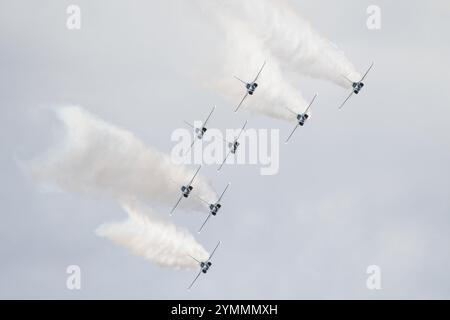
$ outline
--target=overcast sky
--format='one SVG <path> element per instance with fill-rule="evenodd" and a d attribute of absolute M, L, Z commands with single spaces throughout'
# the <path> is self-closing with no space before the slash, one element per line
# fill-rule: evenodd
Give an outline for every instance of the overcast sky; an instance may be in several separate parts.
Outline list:
<path fill-rule="evenodd" d="M 190 293 L 184 290 L 196 273 L 160 268 L 93 233 L 101 223 L 125 218 L 125 213 L 113 199 L 45 190 L 25 173 L 21 164 L 40 155 L 56 141 L 60 128 L 50 108 L 76 104 L 105 120 L 133 132 L 148 145 L 169 153 L 173 145 L 169 136 L 185 119 L 202 118 L 213 103 L 218 106 L 213 125 L 221 129 L 239 127 L 245 119 L 252 128 L 279 128 L 283 138 L 292 128 L 292 124 L 244 112 L 234 115 L 228 100 L 193 81 L 196 69 L 213 51 L 216 39 L 206 21 L 197 18 L 194 8 L 181 1 L 99 1 L 3 0 L 0 4 L 0 166 L 1 170 L 0 195 L 0 298 L 50 298 L 77 299 L 88 298 L 191 299 L 412 298 L 450 298 L 450 257 L 448 247 L 450 239 L 450 93 L 448 89 L 450 9 L 448 1 L 300 1 L 291 1 L 320 33 L 337 44 L 361 72 L 372 60 L 376 63 L 363 92 L 340 111 L 336 110 L 348 92 L 330 83 L 308 78 L 296 78 L 295 83 L 307 98 L 319 91 L 320 96 L 311 119 L 288 146 L 281 145 L 279 175 L 261 177 L 258 166 L 227 167 L 218 175 L 214 167 L 204 169 L 218 191 L 230 180 L 232 184 L 223 210 L 197 239 L 206 249 L 211 250 L 219 239 L 223 242 L 215 257 L 214 266 Z M 70 31 L 66 28 L 66 7 L 72 3 L 81 6 L 82 30 Z M 66 268 L 74 263 L 82 269 L 82 290 L 66 289 Z M 366 287 L 368 265 L 379 265 L 382 272 L 382 290 L 370 291 Z M 368 30 L 366 9 L 371 3 L 381 7 L 381 30 Z M 195 232 L 204 215 L 176 216 L 175 222 Z"/>

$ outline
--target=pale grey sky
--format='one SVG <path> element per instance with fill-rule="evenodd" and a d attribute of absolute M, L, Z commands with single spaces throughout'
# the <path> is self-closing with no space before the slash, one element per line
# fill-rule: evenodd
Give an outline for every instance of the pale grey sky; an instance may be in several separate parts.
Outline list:
<path fill-rule="evenodd" d="M 307 78 L 298 79 L 297 83 L 306 98 L 319 91 L 320 96 L 312 118 L 289 146 L 281 146 L 280 174 L 260 177 L 258 168 L 250 166 L 227 168 L 219 176 L 212 167 L 203 172 L 213 179 L 218 190 L 230 180 L 233 184 L 221 214 L 197 240 L 210 250 L 219 238 L 224 243 L 216 254 L 214 268 L 189 293 L 185 290 L 195 273 L 160 268 L 95 235 L 93 231 L 102 223 L 125 218 L 125 214 L 113 199 L 73 194 L 45 192 L 21 170 L 19 163 L 40 155 L 56 140 L 58 125 L 48 108 L 76 104 L 112 123 L 132 131 L 147 144 L 167 152 L 171 149 L 170 133 L 193 113 L 202 115 L 213 103 L 218 105 L 215 125 L 220 128 L 237 127 L 247 118 L 254 128 L 280 128 L 282 135 L 290 132 L 292 124 L 246 113 L 234 115 L 228 101 L 191 80 L 193 72 L 211 52 L 215 39 L 202 21 L 193 21 L 192 9 L 181 1 L 39 1 L 3 0 L 0 4 L 0 129 L 1 151 L 0 298 L 126 298 L 159 299 L 170 298 L 279 299 L 322 298 L 450 298 L 449 257 L 450 225 L 450 114 L 448 82 L 450 46 L 447 33 L 450 27 L 450 4 L 445 0 L 426 3 L 422 1 L 292 1 L 321 34 L 335 42 L 359 69 L 364 69 L 372 59 L 376 64 L 364 92 L 338 113 L 337 107 L 348 92 L 329 83 Z M 74 2 L 82 9 L 82 28 L 78 31 L 66 30 L 66 7 Z M 69 291 L 66 287 L 66 266 L 76 264 L 82 268 L 82 291 Z M 382 291 L 369 291 L 366 287 L 366 267 L 373 264 L 380 265 L 382 272 Z M 371 3 L 380 6 L 382 14 L 382 30 L 371 31 L 366 28 L 366 9 Z M 177 216 L 176 222 L 195 231 L 204 216 Z"/>

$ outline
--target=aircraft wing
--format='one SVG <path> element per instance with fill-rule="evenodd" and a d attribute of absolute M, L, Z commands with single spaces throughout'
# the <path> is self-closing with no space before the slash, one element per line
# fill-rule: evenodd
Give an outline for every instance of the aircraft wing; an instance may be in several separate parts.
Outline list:
<path fill-rule="evenodd" d="M 239 104 L 235 110 L 235 113 L 238 112 L 238 111 L 245 100 L 249 94 L 248 92 L 247 92 Z"/>
<path fill-rule="evenodd" d="M 209 206 L 209 203 L 207 201 L 196 195 L 194 196 L 204 203 Z"/>
<path fill-rule="evenodd" d="M 220 203 L 221 200 L 223 196 L 227 190 L 230 185 L 230 184 L 229 182 L 219 198 L 217 202 Z"/>
<path fill-rule="evenodd" d="M 260 70 L 255 78 L 253 82 L 256 82 L 258 79 L 266 64 L 266 61 L 265 61 L 262 66 Z"/>
<path fill-rule="evenodd" d="M 238 77 L 236 76 L 234 76 L 234 78 L 246 85 L 247 85 L 247 82 L 246 82 Z"/>
<path fill-rule="evenodd" d="M 370 66 L 360 81 L 363 81 L 365 79 L 369 72 L 372 68 L 374 64 L 374 62 L 372 62 Z"/>
<path fill-rule="evenodd" d="M 221 242 L 220 240 L 218 243 L 211 254 L 207 261 L 210 261 L 212 257 L 217 249 Z"/>
<path fill-rule="evenodd" d="M 316 93 L 313 98 L 305 112 L 305 114 L 307 114 L 310 108 L 314 102 L 318 95 L 317 93 Z"/>
<path fill-rule="evenodd" d="M 201 168 L 201 165 L 200 165 L 197 170 L 193 177 L 189 183 L 188 186 L 192 186 L 191 185 L 193 182 L 198 173 Z"/>
<path fill-rule="evenodd" d="M 285 107 L 287 110 L 296 116 L 298 115 L 298 113 L 294 111 L 287 107 Z"/>
<path fill-rule="evenodd" d="M 355 83 L 347 77 L 343 75 L 342 76 L 343 78 L 351 84 Z"/>
<path fill-rule="evenodd" d="M 192 256 L 191 255 L 187 255 L 190 257 L 194 260 L 200 264 L 201 262 Z"/>
<path fill-rule="evenodd" d="M 192 149 L 197 140 L 194 135 L 193 140 L 193 141 L 190 147 L 183 156 L 186 156 Z"/>
<path fill-rule="evenodd" d="M 202 270 L 200 270 L 198 274 L 190 285 L 187 289 L 188 290 L 190 290 L 201 274 L 202 272 Z"/>
<path fill-rule="evenodd" d="M 238 136 L 235 140 L 235 142 L 238 141 L 245 128 L 247 124 L 247 122 L 246 120 Z"/>
<path fill-rule="evenodd" d="M 204 122 L 203 125 L 203 127 L 206 127 L 206 125 L 214 111 L 216 107 L 214 106 L 211 111 L 207 118 Z"/>
<path fill-rule="evenodd" d="M 211 216 L 211 213 L 210 213 L 202 225 L 198 231 L 199 234 L 201 232 L 203 228 L 206 224 Z"/>
<path fill-rule="evenodd" d="M 227 154 L 225 158 L 220 166 L 217 171 L 220 171 L 226 161 L 229 156 L 231 152 L 231 149 L 230 149 Z"/>
<path fill-rule="evenodd" d="M 190 123 L 186 121 L 183 121 L 185 124 L 194 129 L 195 129 L 194 125 L 193 125 Z"/>
<path fill-rule="evenodd" d="M 343 107 L 346 103 L 352 96 L 354 94 L 353 90 L 344 102 L 343 102 L 339 108 L 340 109 L 344 108 Z"/>
<path fill-rule="evenodd" d="M 231 142 L 222 137 L 222 139 L 228 146 L 229 142 L 230 144 Z"/>
<path fill-rule="evenodd" d="M 298 129 L 299 125 L 300 124 L 297 124 L 289 136 L 286 140 L 285 143 L 288 143 L 291 138 L 297 129 Z"/>
<path fill-rule="evenodd" d="M 181 195 L 179 199 L 173 208 L 170 213 L 170 216 L 172 216 L 176 208 L 177 208 L 183 197 L 183 195 Z"/>

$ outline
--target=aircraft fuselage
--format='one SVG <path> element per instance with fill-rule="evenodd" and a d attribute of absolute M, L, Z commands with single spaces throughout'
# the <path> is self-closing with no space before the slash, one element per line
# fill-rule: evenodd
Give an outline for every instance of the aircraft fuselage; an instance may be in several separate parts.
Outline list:
<path fill-rule="evenodd" d="M 304 125 L 306 121 L 309 117 L 309 115 L 307 114 L 299 114 L 298 116 L 297 114 L 297 119 L 300 126 L 304 126 Z"/>
<path fill-rule="evenodd" d="M 247 91 L 249 95 L 253 95 L 255 91 L 258 86 L 259 85 L 255 82 L 251 83 L 247 83 L 246 86 Z"/>
<path fill-rule="evenodd" d="M 221 204 L 219 203 L 215 203 L 217 204 L 210 204 L 210 211 L 213 216 L 215 216 L 217 214 L 221 207 Z"/>
<path fill-rule="evenodd" d="M 356 82 L 351 86 L 353 86 L 353 90 L 355 94 L 358 94 L 364 86 L 364 83 L 362 82 Z"/>
<path fill-rule="evenodd" d="M 205 136 L 203 135 L 207 132 L 207 128 L 206 127 L 202 127 L 200 130 L 200 128 L 196 128 L 195 131 L 196 134 L 198 139 L 200 140 Z"/>
<path fill-rule="evenodd" d="M 188 198 L 188 197 L 193 189 L 193 187 L 191 186 L 182 186 L 181 189 L 181 191 L 184 197 L 187 198 Z"/>
<path fill-rule="evenodd" d="M 212 266 L 212 264 L 209 260 L 208 262 L 200 262 L 200 265 L 202 272 L 206 274 L 211 266 Z"/>
<path fill-rule="evenodd" d="M 238 146 L 239 148 L 240 143 L 237 141 L 233 142 L 235 143 L 229 143 L 229 148 L 231 149 L 231 153 L 234 154 L 236 153 Z"/>

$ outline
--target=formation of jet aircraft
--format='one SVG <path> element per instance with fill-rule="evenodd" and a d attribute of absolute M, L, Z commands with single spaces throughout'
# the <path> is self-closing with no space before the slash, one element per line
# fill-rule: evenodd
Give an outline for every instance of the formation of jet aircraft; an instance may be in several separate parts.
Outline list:
<path fill-rule="evenodd" d="M 288 143 L 298 128 L 304 126 L 306 122 L 310 117 L 310 109 L 319 94 L 315 94 L 308 106 L 304 111 L 299 113 L 287 107 L 286 108 L 295 118 L 296 124 L 293 130 L 284 142 Z M 230 185 L 229 182 L 216 202 L 210 203 L 196 195 L 195 196 L 205 204 L 209 210 L 208 215 L 197 232 L 200 233 L 212 216 L 216 216 L 222 207 L 222 199 Z M 258 88 L 258 81 L 266 65 L 265 61 L 256 76 L 251 82 L 247 82 L 235 76 L 235 78 L 244 84 L 246 92 L 242 99 L 235 110 L 237 113 L 248 96 L 253 96 Z M 341 76 L 352 85 L 352 90 L 350 94 L 339 107 L 340 110 L 355 93 L 357 96 L 365 85 L 364 81 L 375 63 L 372 62 L 368 69 L 359 81 L 352 81 L 346 76 Z M 192 123 L 184 122 L 193 129 L 194 136 L 193 141 L 189 150 L 190 152 L 196 141 L 202 140 L 208 130 L 207 125 L 216 107 L 213 107 L 207 118 L 200 127 L 195 127 Z M 190 181 L 186 184 L 180 187 L 181 195 L 169 214 L 172 215 L 184 197 L 186 200 L 194 190 L 193 183 L 202 166 L 199 166 Z M 214 254 L 221 242 L 219 241 L 209 257 L 206 261 L 201 261 L 189 255 L 193 259 L 198 263 L 200 269 L 198 274 L 188 288 L 189 291 L 202 273 L 206 274 L 212 266 L 211 260 Z M 228 147 L 228 151 L 223 161 L 217 171 L 220 171 L 222 167 L 230 155 L 235 155 L 240 145 L 239 140 L 247 125 L 246 120 L 239 133 L 232 142 L 226 141 Z"/>

